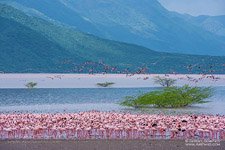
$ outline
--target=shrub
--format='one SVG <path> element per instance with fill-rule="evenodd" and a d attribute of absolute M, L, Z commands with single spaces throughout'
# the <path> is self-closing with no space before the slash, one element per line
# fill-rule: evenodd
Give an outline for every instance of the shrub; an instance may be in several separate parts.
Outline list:
<path fill-rule="evenodd" d="M 25 85 L 27 88 L 33 88 L 37 86 L 37 83 L 33 82 L 30 82 Z"/>
<path fill-rule="evenodd" d="M 158 76 L 154 78 L 154 82 L 157 84 L 159 84 L 164 87 L 169 87 L 173 86 L 176 82 L 176 80 L 174 79 L 164 77 L 160 77 Z"/>
<path fill-rule="evenodd" d="M 137 97 L 130 97 L 125 99 L 120 105 L 127 106 L 136 108 L 141 107 L 150 107 L 169 108 L 175 108 L 188 106 L 193 104 L 204 103 L 208 102 L 209 101 L 204 101 L 204 99 L 211 97 L 213 92 L 211 88 L 189 87 L 191 86 L 185 85 L 186 86 L 178 87 L 167 87 L 160 90 L 147 93 L 144 94 Z"/>
<path fill-rule="evenodd" d="M 98 86 L 103 87 L 108 87 L 116 83 L 110 82 L 106 82 L 104 83 L 97 83 Z"/>

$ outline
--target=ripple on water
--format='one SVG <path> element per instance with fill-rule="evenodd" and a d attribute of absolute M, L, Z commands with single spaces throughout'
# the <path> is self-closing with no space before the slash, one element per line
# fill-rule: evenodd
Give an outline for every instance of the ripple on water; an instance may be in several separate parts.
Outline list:
<path fill-rule="evenodd" d="M 21 112 L 50 113 L 63 112 L 75 112 L 95 110 L 104 111 L 128 112 L 133 113 L 147 113 L 154 114 L 152 113 L 175 114 L 213 114 L 218 114 L 225 115 L 225 108 L 224 110 L 225 102 L 225 87 L 215 87 L 215 95 L 209 99 L 209 103 L 199 105 L 193 105 L 193 106 L 180 109 L 158 109 L 154 108 L 146 109 L 141 109 L 137 110 L 130 108 L 119 106 L 118 102 L 122 100 L 127 96 L 135 95 L 157 89 L 155 88 L 126 88 L 118 89 L 120 88 L 96 89 L 34 89 L 30 90 L 26 89 L 0 89 L 0 113 L 16 112 L 14 111 Z"/>

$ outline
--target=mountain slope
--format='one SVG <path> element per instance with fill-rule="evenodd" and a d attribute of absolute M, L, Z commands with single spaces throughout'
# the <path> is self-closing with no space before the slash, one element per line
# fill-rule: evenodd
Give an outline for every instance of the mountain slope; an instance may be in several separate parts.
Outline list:
<path fill-rule="evenodd" d="M 83 18 L 73 11 L 69 9 L 64 5 L 62 5 L 62 3 L 58 1 L 52 0 L 45 0 L 47 1 L 39 0 L 14 0 L 0 0 L 1 3 L 5 3 L 14 7 L 22 10 L 28 14 L 51 20 L 52 19 L 57 21 L 60 22 L 71 25 L 72 26 L 79 26 L 79 28 L 81 31 L 85 31 L 87 32 L 92 31 L 97 32 L 96 28 L 89 22 Z"/>
<path fill-rule="evenodd" d="M 88 61 L 97 62 L 101 61 L 112 66 L 116 66 L 121 69 L 129 68 L 132 72 L 143 66 L 149 68 L 149 72 L 154 73 L 166 73 L 173 72 L 188 73 L 187 66 L 191 65 L 197 67 L 194 71 L 195 73 L 204 71 L 202 69 L 206 69 L 205 71 L 208 71 L 212 65 L 216 73 L 221 73 L 225 72 L 223 65 L 225 62 L 225 57 L 199 56 L 179 54 L 173 54 L 158 52 L 139 46 L 113 41 L 102 39 L 89 34 L 85 34 L 72 28 L 49 22 L 45 20 L 30 16 L 25 15 L 24 13 L 9 6 L 5 5 L 0 5 L 0 65 L 0 70 L 6 72 L 77 72 L 75 66 Z M 199 70 L 199 65 L 202 68 Z"/>
<path fill-rule="evenodd" d="M 143 0 L 139 1 L 133 0 L 50 0 L 46 1 L 40 0 L 7 0 L 7 2 L 13 4 L 14 6 L 23 5 L 24 7 L 32 9 L 50 18 L 65 24 L 75 27 L 79 30 L 99 36 L 103 38 L 137 44 L 159 51 L 195 54 L 216 55 L 225 55 L 225 37 L 221 36 L 212 32 L 200 25 L 198 25 L 185 18 L 185 16 L 179 18 L 176 13 L 168 11 L 161 6 L 160 3 L 155 0 Z M 6 0 L 0 0 L 1 2 L 6 2 Z"/>
<path fill-rule="evenodd" d="M 66 52 L 57 44 L 49 40 L 45 37 L 39 33 L 27 27 L 26 27 L 19 23 L 6 18 L 0 17 L 0 50 L 1 53 L 0 58 L 0 68 L 6 72 L 16 72 L 20 71 L 25 72 L 33 72 L 31 71 L 40 72 L 50 71 L 52 67 L 56 67 L 60 61 L 64 61 L 66 59 L 71 58 L 70 53 Z M 77 56 L 73 56 L 73 59 L 79 60 Z M 60 71 L 60 68 L 56 68 L 56 70 Z"/>
<path fill-rule="evenodd" d="M 190 16 L 189 19 L 189 21 L 191 21 L 196 25 L 206 30 L 219 36 L 221 36 L 225 37 L 225 15 L 221 16 L 202 16 L 194 17 Z"/>

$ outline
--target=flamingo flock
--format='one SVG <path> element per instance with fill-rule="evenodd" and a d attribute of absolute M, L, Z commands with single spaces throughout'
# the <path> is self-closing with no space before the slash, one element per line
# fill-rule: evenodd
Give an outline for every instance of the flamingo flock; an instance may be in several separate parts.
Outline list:
<path fill-rule="evenodd" d="M 62 114 L 0 114 L 0 139 L 221 139 L 225 140 L 225 116 L 213 115 L 181 115 L 175 116 L 161 115 L 137 114 L 121 113 L 109 112 L 89 111 L 91 112 L 86 112 Z"/>
<path fill-rule="evenodd" d="M 95 61 L 88 61 L 78 64 L 74 64 L 72 60 L 65 60 L 61 62 L 60 63 L 60 67 L 62 67 L 61 65 L 71 65 L 73 66 L 72 69 L 68 70 L 69 73 L 75 73 L 73 72 L 80 73 L 98 74 L 102 73 L 103 74 L 111 73 L 128 74 L 132 75 L 137 74 L 142 74 L 149 73 L 151 72 L 151 68 L 156 66 L 159 62 L 164 61 L 165 58 L 161 58 L 158 60 L 149 64 L 147 63 L 143 63 L 141 66 L 133 68 L 133 70 L 130 64 L 126 67 L 112 66 L 108 64 L 106 64 L 103 60 Z M 188 74 L 192 74 L 195 73 L 204 75 L 205 74 L 214 74 L 219 71 L 224 71 L 223 67 L 225 67 L 225 64 L 209 64 L 208 66 L 204 66 L 197 64 L 188 64 L 184 66 L 182 66 Z M 176 70 L 171 70 L 170 72 L 171 74 L 175 74 L 177 73 Z M 222 69 L 218 70 L 217 66 L 222 66 Z M 130 66 L 131 68 L 127 67 Z"/>

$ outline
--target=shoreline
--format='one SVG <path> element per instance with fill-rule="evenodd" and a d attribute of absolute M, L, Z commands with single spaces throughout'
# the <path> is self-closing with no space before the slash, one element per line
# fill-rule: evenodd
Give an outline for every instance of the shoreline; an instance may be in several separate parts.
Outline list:
<path fill-rule="evenodd" d="M 225 86 L 225 75 L 209 75 L 187 74 L 142 74 L 129 75 L 123 74 L 66 74 L 30 74 L 24 73 L 26 74 L 0 74 L 0 89 L 15 88 L 26 88 L 25 85 L 29 82 L 34 82 L 38 83 L 37 88 L 100 88 L 95 84 L 100 83 L 111 82 L 116 83 L 109 88 L 139 88 L 156 87 L 160 87 L 159 85 L 154 83 L 154 77 L 158 76 L 162 77 L 166 77 L 178 80 L 177 81 L 176 85 L 181 86 L 185 84 L 188 84 L 192 86 Z"/>
<path fill-rule="evenodd" d="M 104 150 L 108 149 L 113 150 L 168 150 L 220 150 L 224 150 L 225 148 L 225 141 L 214 142 L 210 147 L 210 142 L 199 142 L 199 146 L 195 143 L 194 147 L 193 145 L 187 145 L 193 143 L 189 142 L 188 142 L 184 140 L 0 140 L 0 149 L 9 150 L 31 150 L 29 149 L 36 150 L 67 150 L 71 149 L 82 150 Z"/>

